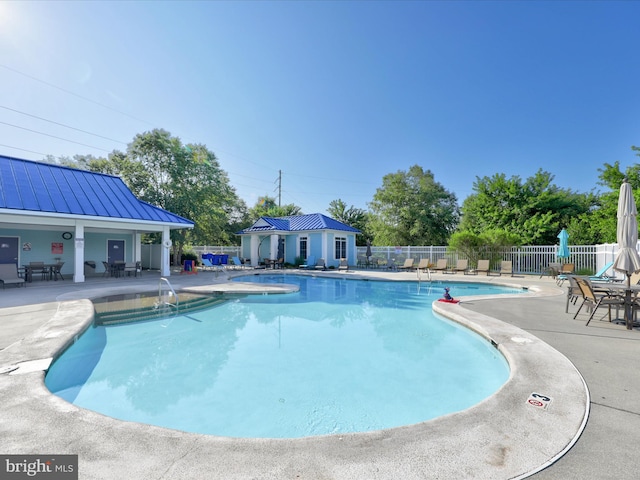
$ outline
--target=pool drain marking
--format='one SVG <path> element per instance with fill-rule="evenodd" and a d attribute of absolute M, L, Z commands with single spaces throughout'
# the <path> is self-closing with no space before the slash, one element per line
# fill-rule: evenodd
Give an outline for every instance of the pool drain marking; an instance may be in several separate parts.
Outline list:
<path fill-rule="evenodd" d="M 527 403 L 532 406 L 546 410 L 553 399 L 545 395 L 542 395 L 534 392 L 530 394 L 529 398 L 527 399 Z"/>

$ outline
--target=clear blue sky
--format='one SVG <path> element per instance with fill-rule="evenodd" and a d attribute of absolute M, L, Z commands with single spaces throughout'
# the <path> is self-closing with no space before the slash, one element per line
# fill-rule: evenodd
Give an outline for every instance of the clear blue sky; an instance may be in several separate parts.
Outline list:
<path fill-rule="evenodd" d="M 365 209 L 385 175 L 418 164 L 433 172 L 437 181 L 463 201 L 471 192 L 475 178 L 501 173 L 526 179 L 541 168 L 554 174 L 556 185 L 584 193 L 597 187 L 598 168 L 619 160 L 623 167 L 640 162 L 629 147 L 640 144 L 640 2 L 592 1 L 423 1 L 326 1 L 106 2 L 0 2 L 0 153 L 39 161 L 46 155 L 103 154 L 125 147 L 137 133 L 162 127 L 186 142 L 202 143 L 215 153 L 241 198 L 251 207 L 262 194 L 275 195 L 277 172 L 282 170 L 282 202 L 299 204 L 305 213 L 324 213 L 330 201 L 341 197 L 347 204 Z"/>

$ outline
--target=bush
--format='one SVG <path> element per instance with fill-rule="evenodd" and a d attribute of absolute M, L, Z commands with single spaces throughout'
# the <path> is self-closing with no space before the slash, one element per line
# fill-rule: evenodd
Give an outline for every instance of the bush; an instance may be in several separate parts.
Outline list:
<path fill-rule="evenodd" d="M 186 260 L 195 260 L 199 265 L 201 262 L 199 258 L 198 258 L 197 254 L 196 254 L 192 252 L 186 252 L 181 255 L 181 264 L 184 264 L 185 259 Z"/>

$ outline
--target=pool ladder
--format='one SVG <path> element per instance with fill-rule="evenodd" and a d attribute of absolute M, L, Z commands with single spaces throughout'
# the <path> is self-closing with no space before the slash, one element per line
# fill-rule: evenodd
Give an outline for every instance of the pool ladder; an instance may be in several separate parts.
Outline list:
<path fill-rule="evenodd" d="M 179 308 L 179 299 L 174 289 L 167 278 L 161 277 L 159 281 L 158 288 L 158 301 L 155 308 L 159 308 L 161 306 L 167 306 L 174 307 L 178 312 Z M 167 285 L 169 289 L 175 300 L 175 303 L 171 303 L 164 300 L 162 293 L 163 281 Z"/>

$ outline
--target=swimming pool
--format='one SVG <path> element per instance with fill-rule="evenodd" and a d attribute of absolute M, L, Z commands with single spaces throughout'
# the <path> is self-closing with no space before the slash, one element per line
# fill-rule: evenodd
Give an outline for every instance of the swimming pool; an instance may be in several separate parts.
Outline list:
<path fill-rule="evenodd" d="M 259 295 L 233 299 L 212 309 L 153 321 L 89 329 L 51 366 L 45 381 L 51 391 L 77 405 L 118 418 L 194 432 L 235 437 L 291 438 L 325 434 L 376 430 L 420 422 L 470 407 L 495 392 L 507 379 L 510 371 L 503 357 L 488 343 L 462 327 L 433 316 L 430 302 L 442 296 L 442 285 L 319 278 L 288 275 L 243 276 L 240 281 L 295 283 L 301 286 L 299 293 L 283 295 Z M 453 296 L 521 291 L 490 286 L 447 283 Z"/>

